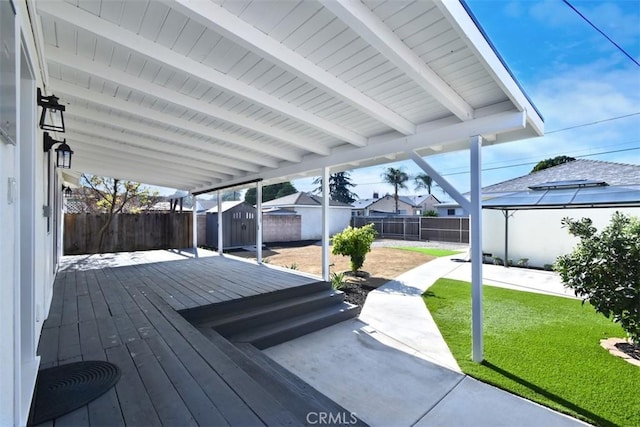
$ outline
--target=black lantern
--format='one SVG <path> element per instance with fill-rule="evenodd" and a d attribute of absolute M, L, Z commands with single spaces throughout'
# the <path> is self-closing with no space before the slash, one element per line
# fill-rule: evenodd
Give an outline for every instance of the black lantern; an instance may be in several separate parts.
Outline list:
<path fill-rule="evenodd" d="M 69 198 L 72 196 L 72 191 L 71 187 L 63 185 L 62 188 L 64 196 L 64 197 L 68 199 Z"/>
<path fill-rule="evenodd" d="M 47 96 L 43 96 L 39 87 L 37 90 L 38 105 L 42 107 L 42 111 L 39 123 L 40 129 L 61 132 L 65 132 L 65 127 L 63 113 L 65 110 L 65 106 L 58 103 L 58 99 L 55 95 Z"/>
<path fill-rule="evenodd" d="M 70 147 L 70 146 L 66 144 L 66 138 L 62 141 L 55 140 L 50 136 L 48 132 L 44 132 L 44 152 L 48 152 L 56 143 L 61 145 L 55 150 L 57 155 L 57 167 L 60 168 L 71 169 L 71 159 L 73 152 Z"/>

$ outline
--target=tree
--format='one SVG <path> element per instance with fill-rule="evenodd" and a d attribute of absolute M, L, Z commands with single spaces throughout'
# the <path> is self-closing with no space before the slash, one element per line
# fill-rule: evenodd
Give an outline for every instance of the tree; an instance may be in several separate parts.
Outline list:
<path fill-rule="evenodd" d="M 536 172 L 555 166 L 576 160 L 575 158 L 563 155 L 561 156 L 557 156 L 553 158 L 549 158 L 541 161 L 536 164 L 530 173 Z"/>
<path fill-rule="evenodd" d="M 383 181 L 394 186 L 395 213 L 399 213 L 398 202 L 398 192 L 399 188 L 405 189 L 407 188 L 406 183 L 409 179 L 409 176 L 401 169 L 397 169 L 392 167 L 388 167 L 384 172 L 382 176 Z"/>
<path fill-rule="evenodd" d="M 418 190 L 423 189 L 421 188 L 427 189 L 428 194 L 431 195 L 432 193 L 432 186 L 434 185 L 433 178 L 429 176 L 429 175 L 425 173 L 422 173 L 417 175 L 414 179 L 415 183 L 415 189 Z"/>
<path fill-rule="evenodd" d="M 114 178 L 97 176 L 96 175 L 88 176 L 83 174 L 81 178 L 81 183 L 83 186 L 86 205 L 107 214 L 107 220 L 100 229 L 98 233 L 98 238 L 97 253 L 101 253 L 105 233 L 109 228 L 113 220 L 114 215 L 121 213 L 138 213 L 143 209 L 151 206 L 156 203 L 158 196 L 158 191 L 152 193 L 148 187 L 144 187 L 139 183 L 131 181 L 126 181 Z"/>
<path fill-rule="evenodd" d="M 573 289 L 576 295 L 583 298 L 583 302 L 588 301 L 598 312 L 620 324 L 634 343 L 640 346 L 640 220 L 617 212 L 613 216 L 610 224 L 599 233 L 588 217 L 577 220 L 565 218 L 561 221 L 571 235 L 578 237 L 580 241 L 570 254 L 559 256 L 553 268 L 559 273 L 565 286 Z"/>
<path fill-rule="evenodd" d="M 345 171 L 329 175 L 329 191 L 331 200 L 338 201 L 343 203 L 350 204 L 357 200 L 358 196 L 349 190 L 350 187 L 355 187 L 350 178 L 349 172 Z M 313 191 L 315 194 L 322 194 L 322 177 L 317 177 L 313 182 L 314 185 L 319 185 Z"/>
<path fill-rule="evenodd" d="M 341 232 L 333 236 L 332 243 L 333 243 L 332 254 L 337 255 L 350 256 L 350 261 L 351 270 L 354 274 L 363 266 L 366 254 L 371 251 L 371 246 L 377 233 L 374 228 L 374 223 L 362 227 L 354 228 L 350 226 L 346 228 Z"/>
<path fill-rule="evenodd" d="M 264 202 L 272 200 L 292 194 L 296 193 L 297 189 L 288 181 L 280 183 L 264 186 L 262 190 L 262 201 Z M 246 202 L 252 205 L 256 205 L 256 187 L 251 187 L 253 188 L 249 188 L 245 194 L 245 202 Z"/>

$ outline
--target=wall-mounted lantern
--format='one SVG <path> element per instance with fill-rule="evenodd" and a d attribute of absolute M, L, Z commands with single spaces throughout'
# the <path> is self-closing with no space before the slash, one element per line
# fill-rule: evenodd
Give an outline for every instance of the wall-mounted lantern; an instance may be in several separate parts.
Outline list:
<path fill-rule="evenodd" d="M 58 99 L 55 95 L 47 96 L 43 96 L 39 87 L 37 90 L 37 104 L 42 107 L 42 111 L 39 123 L 40 128 L 44 130 L 60 132 L 65 132 L 65 127 L 63 113 L 65 110 L 65 106 L 58 103 Z"/>
<path fill-rule="evenodd" d="M 48 152 L 55 144 L 62 144 L 56 149 L 57 159 L 57 167 L 60 168 L 71 169 L 71 159 L 73 152 L 70 147 L 70 146 L 66 144 L 66 138 L 62 141 L 55 140 L 50 136 L 48 132 L 44 132 L 44 152 Z"/>
<path fill-rule="evenodd" d="M 71 187 L 63 185 L 62 187 L 63 195 L 64 193 L 64 198 L 70 198 L 72 195 L 72 191 Z"/>

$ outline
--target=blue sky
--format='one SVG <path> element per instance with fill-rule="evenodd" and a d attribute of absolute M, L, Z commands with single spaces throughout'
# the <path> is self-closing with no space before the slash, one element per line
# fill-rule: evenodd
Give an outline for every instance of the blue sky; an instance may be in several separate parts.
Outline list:
<path fill-rule="evenodd" d="M 483 186 L 527 174 L 537 161 L 558 155 L 583 156 L 588 159 L 640 164 L 640 68 L 560 0 L 539 1 L 467 0 L 468 5 L 519 82 L 544 117 L 546 133 L 544 137 L 513 142 L 483 149 Z M 640 0 L 605 2 L 571 0 L 571 4 L 640 63 Z M 351 171 L 352 182 L 358 184 L 353 190 L 362 198 L 370 198 L 373 192 L 392 193 L 394 188 L 381 182 L 380 176 L 385 167 L 401 167 L 412 176 L 420 172 L 412 162 L 396 162 L 382 166 Z M 458 152 L 426 158 L 430 164 L 460 190 L 468 191 L 468 152 Z M 293 181 L 298 189 L 308 191 L 314 188 L 310 179 Z M 603 120 L 610 121 L 563 131 L 554 131 Z M 412 183 L 400 194 L 415 194 Z M 636 114 L 626 118 L 609 120 L 631 114 Z M 434 195 L 444 197 L 438 188 Z"/>

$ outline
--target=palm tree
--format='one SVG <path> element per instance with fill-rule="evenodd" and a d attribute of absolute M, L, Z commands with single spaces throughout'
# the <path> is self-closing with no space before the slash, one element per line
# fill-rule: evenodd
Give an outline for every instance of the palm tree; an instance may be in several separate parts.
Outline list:
<path fill-rule="evenodd" d="M 415 190 L 419 190 L 423 188 L 427 189 L 429 195 L 433 194 L 432 193 L 432 186 L 434 185 L 433 178 L 429 176 L 429 175 L 425 173 L 421 173 L 421 174 L 416 175 L 414 179 L 415 181 Z"/>
<path fill-rule="evenodd" d="M 398 188 L 407 189 L 406 183 L 409 179 L 409 176 L 401 169 L 397 169 L 392 167 L 388 167 L 384 172 L 382 176 L 383 181 L 394 186 L 395 211 L 397 214 L 399 210 L 398 205 Z"/>

